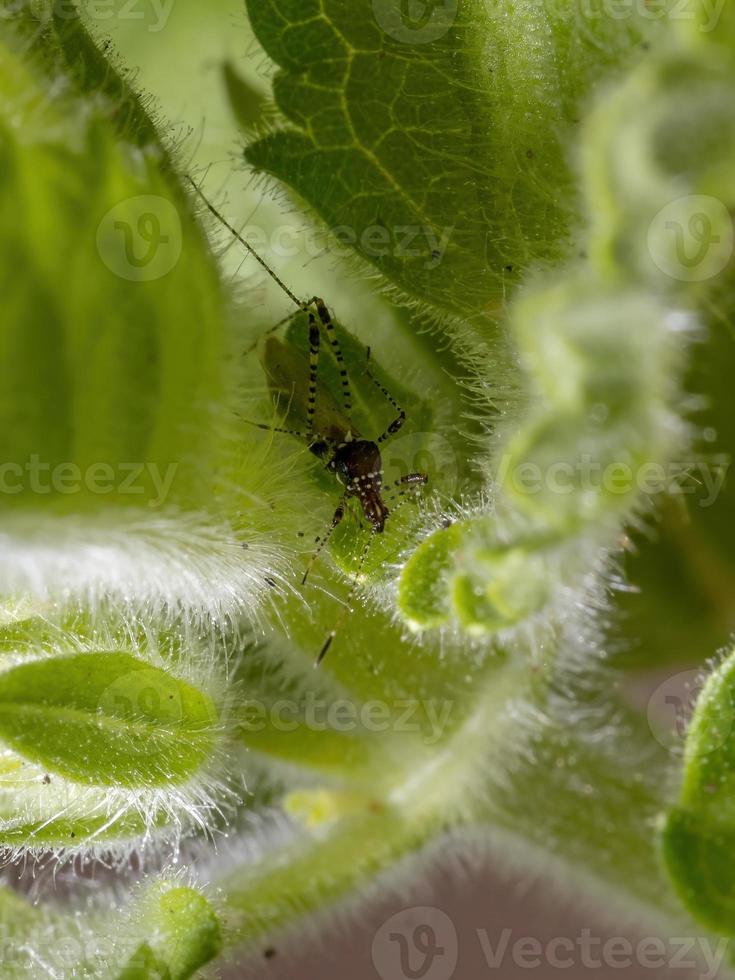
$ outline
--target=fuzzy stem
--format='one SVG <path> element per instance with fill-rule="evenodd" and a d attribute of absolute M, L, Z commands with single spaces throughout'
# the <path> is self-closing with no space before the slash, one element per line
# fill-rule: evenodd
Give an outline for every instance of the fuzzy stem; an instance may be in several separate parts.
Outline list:
<path fill-rule="evenodd" d="M 631 720 L 626 720 L 628 759 L 638 760 L 638 765 L 624 764 L 613 757 L 605 741 L 551 720 L 556 711 L 542 712 L 537 693 L 527 699 L 519 696 L 520 675 L 486 686 L 471 715 L 441 752 L 397 782 L 385 805 L 320 826 L 308 837 L 302 834 L 254 868 L 239 870 L 220 881 L 226 907 L 237 925 L 235 942 L 249 946 L 294 923 L 299 917 L 323 911 L 353 893 L 363 891 L 373 877 L 414 854 L 445 829 L 455 842 L 467 835 L 498 843 L 536 870 L 545 864 L 553 871 L 557 860 L 575 868 L 586 887 L 605 896 L 606 907 L 628 915 L 632 903 L 652 931 L 694 929 L 665 879 L 655 843 L 655 818 L 661 803 L 661 775 L 665 762 Z M 478 793 L 477 767 L 487 774 Z"/>

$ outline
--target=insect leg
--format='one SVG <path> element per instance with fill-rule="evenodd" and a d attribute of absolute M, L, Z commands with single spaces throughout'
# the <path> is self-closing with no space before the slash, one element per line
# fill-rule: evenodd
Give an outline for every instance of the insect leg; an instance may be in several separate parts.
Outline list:
<path fill-rule="evenodd" d="M 407 486 L 419 484 L 427 484 L 429 480 L 428 474 L 416 472 L 407 474 L 394 481 L 393 485 L 397 487 L 402 486 Z"/>
<path fill-rule="evenodd" d="M 344 359 L 332 318 L 324 301 L 318 297 L 313 297 L 309 304 L 315 306 L 320 320 L 326 331 L 339 372 L 341 381 L 343 406 L 347 420 L 351 419 L 352 407 L 352 395 L 349 378 Z"/>
<path fill-rule="evenodd" d="M 410 499 L 418 499 L 418 487 L 427 485 L 429 477 L 425 474 L 419 473 L 410 473 L 392 482 L 393 488 L 383 495 L 384 502 L 388 509 L 388 515 L 392 517 L 400 507 Z"/>
<path fill-rule="evenodd" d="M 262 423 L 253 421 L 236 414 L 236 417 L 242 421 L 248 424 L 264 430 L 288 434 L 303 439 L 308 439 L 308 433 L 300 430 L 289 429 L 275 426 L 267 423 Z"/>
<path fill-rule="evenodd" d="M 305 584 L 310 573 L 333 532 L 342 520 L 344 516 L 345 508 L 345 498 L 343 497 L 338 506 L 335 512 L 330 525 L 325 534 L 320 538 L 315 539 L 317 546 L 309 561 L 302 580 L 302 585 Z"/>
<path fill-rule="evenodd" d="M 320 665 L 327 653 L 333 641 L 343 624 L 346 617 L 352 610 L 350 604 L 353 598 L 358 585 L 360 576 L 376 533 L 375 529 L 372 529 L 371 533 L 364 546 L 354 578 L 343 609 L 334 626 L 328 635 L 314 664 L 315 669 Z"/>
<path fill-rule="evenodd" d="M 429 481 L 425 478 L 413 484 L 407 485 L 402 489 L 396 489 L 384 494 L 384 503 L 388 506 L 390 516 L 393 516 L 398 507 L 410 499 L 418 499 L 418 488 L 416 484 L 424 485 Z M 399 504 L 393 503 L 399 498 Z"/>
<path fill-rule="evenodd" d="M 309 376 L 307 418 L 307 433 L 313 433 L 317 390 L 317 379 L 320 348 L 320 335 L 318 326 L 313 312 L 309 312 Z"/>
<path fill-rule="evenodd" d="M 366 365 L 366 373 L 369 378 L 394 408 L 398 412 L 397 416 L 384 432 L 376 440 L 378 444 L 382 443 L 390 436 L 396 433 L 402 426 L 406 419 L 406 414 L 390 393 L 377 379 Z M 369 362 L 371 350 L 369 346 L 367 349 L 367 362 Z"/>

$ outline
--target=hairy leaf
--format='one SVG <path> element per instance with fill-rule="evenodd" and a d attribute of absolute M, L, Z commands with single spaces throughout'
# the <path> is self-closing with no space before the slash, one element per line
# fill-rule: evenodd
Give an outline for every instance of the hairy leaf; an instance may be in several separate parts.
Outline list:
<path fill-rule="evenodd" d="M 0 267 L 3 313 L 0 333 L 0 455 L 3 460 L 1 509 L 36 508 L 75 511 L 124 505 L 160 507 L 174 501 L 189 506 L 200 503 L 211 440 L 207 438 L 209 402 L 220 394 L 222 301 L 217 274 L 183 192 L 164 172 L 165 155 L 139 110 L 130 112 L 119 84 L 89 105 L 73 86 L 54 86 L 48 64 L 27 56 L 21 34 L 5 29 L 0 77 L 0 238 L 3 255 Z M 65 21 L 64 49 L 74 65 L 89 45 L 85 35 L 69 33 L 74 21 Z"/>
<path fill-rule="evenodd" d="M 0 674 L 0 738 L 22 755 L 71 780 L 98 785 L 140 787 L 181 783 L 194 776 L 213 748 L 216 715 L 209 697 L 189 684 L 124 652 L 82 654 L 41 660 L 15 667 Z"/>
<path fill-rule="evenodd" d="M 605 15 L 603 3 L 592 3 L 593 32 L 589 32 L 588 12 L 570 1 L 544 5 L 531 0 L 509 4 L 462 0 L 432 7 L 431 14 L 416 22 L 400 12 L 396 0 L 288 0 L 247 3 L 251 22 L 263 47 L 281 69 L 274 79 L 274 96 L 289 125 L 248 147 L 249 163 L 286 181 L 324 218 L 337 238 L 349 244 L 414 301 L 460 315 L 497 314 L 505 291 L 534 263 L 557 259 L 569 249 L 576 204 L 565 143 L 592 88 L 622 61 L 650 28 L 635 15 L 622 23 Z"/>
<path fill-rule="evenodd" d="M 730 936 L 735 936 L 735 867 L 732 860 L 732 850 L 735 842 L 735 659 L 733 653 L 710 675 L 699 696 L 687 735 L 682 783 L 677 804 L 668 812 L 662 838 L 665 859 L 677 891 L 692 914 L 711 928 Z"/>

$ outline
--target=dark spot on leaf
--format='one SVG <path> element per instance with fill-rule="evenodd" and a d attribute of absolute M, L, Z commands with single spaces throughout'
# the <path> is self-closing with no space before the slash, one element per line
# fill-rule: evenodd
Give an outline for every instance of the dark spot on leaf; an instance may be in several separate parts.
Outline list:
<path fill-rule="evenodd" d="M 264 950 L 263 954 L 264 958 L 268 960 L 273 959 L 276 955 L 276 949 L 272 947 L 269 947 Z"/>
<path fill-rule="evenodd" d="M 265 577 L 264 580 L 266 584 L 270 587 L 275 589 L 277 587 L 275 582 L 274 582 L 272 578 L 268 577 Z"/>

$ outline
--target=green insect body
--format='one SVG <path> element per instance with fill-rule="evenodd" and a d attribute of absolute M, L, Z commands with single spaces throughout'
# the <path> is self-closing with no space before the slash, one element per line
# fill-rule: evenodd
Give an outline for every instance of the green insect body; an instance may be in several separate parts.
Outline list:
<path fill-rule="evenodd" d="M 328 350 L 323 349 L 319 362 L 318 382 L 313 415 L 313 429 L 316 436 L 339 444 L 349 432 L 353 440 L 367 439 L 386 428 L 393 410 L 368 373 L 367 350 L 360 340 L 335 322 L 334 327 L 349 376 L 352 411 L 349 420 L 342 407 L 340 365 Z M 307 314 L 296 314 L 282 337 L 270 336 L 264 342 L 261 360 L 273 402 L 280 410 L 283 428 L 302 432 L 307 423 L 309 399 L 309 340 Z M 361 579 L 372 580 L 409 545 L 416 516 L 414 508 L 392 509 L 384 530 L 371 541 L 367 557 L 361 557 L 371 535 L 371 527 L 357 502 L 352 500 L 343 519 L 330 536 L 330 552 L 340 569 L 351 576 L 359 572 Z M 433 413 L 431 406 L 398 382 L 371 359 L 368 369 L 379 385 L 386 389 L 405 410 L 406 422 L 401 428 L 399 445 L 390 441 L 383 452 L 384 485 L 388 487 L 418 468 L 416 463 L 430 457 L 426 433 L 432 431 Z M 318 464 L 314 469 L 314 478 L 325 491 L 336 486 L 334 474 Z"/>

